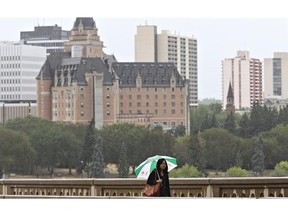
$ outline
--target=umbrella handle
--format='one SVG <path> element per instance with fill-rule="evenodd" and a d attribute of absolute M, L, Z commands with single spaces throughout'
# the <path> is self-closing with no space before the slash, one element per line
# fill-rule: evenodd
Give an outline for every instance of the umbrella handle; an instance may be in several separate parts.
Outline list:
<path fill-rule="evenodd" d="M 156 167 L 156 172 L 158 176 L 158 179 L 161 179 L 157 169 Z M 162 183 L 161 184 L 162 186 Z"/>

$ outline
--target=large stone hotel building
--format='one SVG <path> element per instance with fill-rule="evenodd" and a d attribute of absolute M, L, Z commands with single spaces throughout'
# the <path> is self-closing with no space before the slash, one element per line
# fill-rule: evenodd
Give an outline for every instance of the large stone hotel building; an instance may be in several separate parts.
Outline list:
<path fill-rule="evenodd" d="M 117 62 L 115 58 L 111 58 L 103 52 L 103 43 L 98 35 L 96 26 L 93 18 L 77 18 L 72 29 L 70 40 L 64 43 L 64 49 L 68 52 L 61 54 L 55 54 L 48 56 L 46 61 L 37 77 L 38 93 L 38 115 L 42 118 L 55 121 L 71 122 L 76 123 L 88 123 L 93 118 L 95 119 L 96 127 L 117 123 L 129 123 L 148 126 L 149 124 L 156 123 L 162 124 L 171 127 L 181 125 L 185 126 L 187 134 L 189 131 L 189 114 L 188 87 L 173 63 L 133 62 Z"/>

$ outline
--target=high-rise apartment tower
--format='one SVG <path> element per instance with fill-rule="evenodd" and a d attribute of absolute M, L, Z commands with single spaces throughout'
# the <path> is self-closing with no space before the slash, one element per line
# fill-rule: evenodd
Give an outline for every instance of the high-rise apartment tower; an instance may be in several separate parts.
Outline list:
<path fill-rule="evenodd" d="M 169 62 L 174 63 L 181 75 L 186 81 L 188 83 L 189 95 L 189 107 L 198 107 L 198 96 L 197 53 L 197 38 L 191 37 L 181 36 L 177 34 L 172 34 L 168 31 L 162 30 L 161 34 L 157 34 L 157 26 L 151 25 L 146 25 L 142 26 L 137 26 L 137 33 L 135 36 L 135 62 Z"/>
<path fill-rule="evenodd" d="M 254 58 L 250 58 L 248 51 L 238 51 L 236 57 L 223 60 L 222 63 L 222 93 L 223 109 L 225 109 L 227 102 L 227 97 L 230 81 L 234 92 L 234 104 L 236 110 L 243 109 L 248 109 L 252 107 L 254 102 L 261 104 L 263 104 L 262 78 L 262 62 L 258 59 Z"/>

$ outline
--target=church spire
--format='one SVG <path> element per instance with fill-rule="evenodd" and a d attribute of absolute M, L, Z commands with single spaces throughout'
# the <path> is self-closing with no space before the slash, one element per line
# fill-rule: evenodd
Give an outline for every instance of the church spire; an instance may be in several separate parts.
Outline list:
<path fill-rule="evenodd" d="M 232 112 L 235 113 L 234 97 L 234 95 L 232 85 L 230 81 L 229 86 L 227 97 L 226 110 L 224 111 L 228 112 Z"/>

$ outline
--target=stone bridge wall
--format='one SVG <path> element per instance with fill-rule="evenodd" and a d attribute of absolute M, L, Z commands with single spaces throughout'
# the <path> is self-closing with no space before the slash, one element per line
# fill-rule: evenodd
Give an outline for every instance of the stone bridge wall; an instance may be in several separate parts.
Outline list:
<path fill-rule="evenodd" d="M 115 196 L 134 197 L 141 197 L 142 195 L 141 191 L 145 185 L 145 181 L 136 179 L 126 178 L 113 178 L 115 179 L 106 178 L 104 179 L 3 179 L 0 180 L 0 196 L 4 197 L 7 196 L 31 196 L 76 197 L 111 197 Z M 253 178 L 170 178 L 170 188 L 173 197 L 255 197 L 288 197 L 288 177 L 279 177 L 275 178 L 261 177 L 257 177 Z"/>

